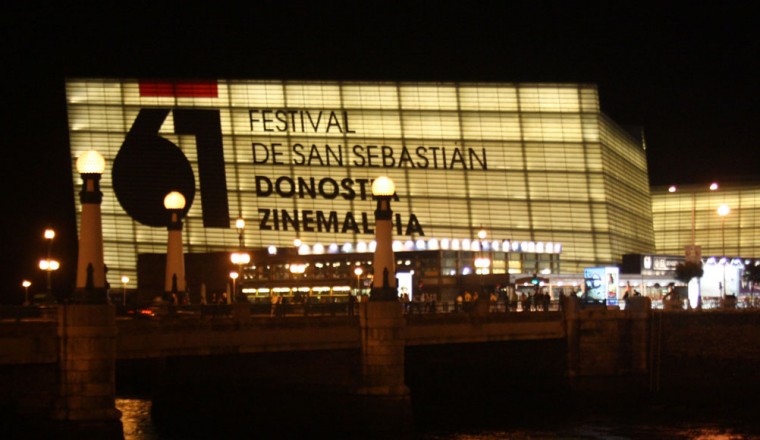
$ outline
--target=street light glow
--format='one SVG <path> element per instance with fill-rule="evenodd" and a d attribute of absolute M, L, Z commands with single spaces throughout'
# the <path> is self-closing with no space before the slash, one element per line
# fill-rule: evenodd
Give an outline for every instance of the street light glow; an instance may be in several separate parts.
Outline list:
<path fill-rule="evenodd" d="M 246 253 L 232 253 L 230 258 L 233 264 L 242 265 L 250 263 L 251 259 L 250 254 Z"/>
<path fill-rule="evenodd" d="M 291 273 L 296 274 L 302 274 L 305 272 L 306 266 L 305 264 L 295 263 L 291 264 L 289 268 Z"/>
<path fill-rule="evenodd" d="M 54 239 L 55 235 L 56 235 L 54 230 L 50 228 L 46 228 L 44 232 L 44 238 L 50 240 Z"/>
<path fill-rule="evenodd" d="M 383 196 L 387 197 L 395 195 L 395 183 L 389 177 L 385 176 L 380 176 L 373 181 L 372 186 L 372 194 L 375 196 Z"/>
<path fill-rule="evenodd" d="M 730 212 L 730 207 L 724 203 L 717 208 L 717 214 L 722 217 L 723 217 L 729 214 Z"/>
<path fill-rule="evenodd" d="M 52 271 L 58 270 L 60 266 L 60 264 L 57 260 L 47 259 L 43 259 L 39 261 L 39 267 L 41 270 Z"/>
<path fill-rule="evenodd" d="M 476 267 L 476 273 L 479 274 L 486 274 L 489 272 L 488 268 L 490 267 L 491 261 L 489 258 L 485 257 L 479 257 L 481 258 L 476 258 L 474 262 L 474 266 Z"/>
<path fill-rule="evenodd" d="M 164 207 L 168 210 L 181 210 L 185 208 L 186 201 L 184 196 L 180 192 L 172 191 L 165 196 L 164 201 Z"/>
<path fill-rule="evenodd" d="M 78 157 L 76 164 L 77 169 L 80 174 L 103 174 L 105 167 L 105 161 L 102 155 L 93 150 L 89 150 Z"/>

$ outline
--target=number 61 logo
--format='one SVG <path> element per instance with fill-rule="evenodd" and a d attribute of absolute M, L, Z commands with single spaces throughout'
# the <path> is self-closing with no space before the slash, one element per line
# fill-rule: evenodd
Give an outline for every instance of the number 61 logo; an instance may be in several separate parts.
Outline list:
<path fill-rule="evenodd" d="M 123 209 L 135 220 L 145 225 L 159 227 L 168 225 L 169 218 L 163 204 L 164 195 L 172 191 L 178 191 L 185 196 L 187 202 L 183 215 L 191 208 L 195 193 L 195 179 L 190 162 L 177 145 L 159 135 L 159 130 L 171 110 L 173 114 L 175 133 L 181 135 L 195 135 L 196 139 L 203 220 L 204 227 L 229 228 L 230 224 L 225 173 L 220 115 L 218 110 L 198 109 L 171 109 L 147 108 L 141 109 L 115 159 L 112 170 L 114 192 Z"/>

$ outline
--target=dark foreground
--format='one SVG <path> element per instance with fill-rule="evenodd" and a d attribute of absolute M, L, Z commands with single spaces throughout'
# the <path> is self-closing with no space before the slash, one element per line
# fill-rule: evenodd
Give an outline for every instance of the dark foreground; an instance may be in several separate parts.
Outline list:
<path fill-rule="evenodd" d="M 534 393 L 522 388 L 511 395 L 495 395 L 486 391 L 461 389 L 443 393 L 434 393 L 407 402 L 367 402 L 361 398 L 302 390 L 258 390 L 257 398 L 244 389 L 192 390 L 154 405 L 144 396 L 122 396 L 117 404 L 122 413 L 124 439 L 155 440 L 159 439 L 318 438 L 340 439 L 344 438 L 472 440 L 509 438 L 522 439 L 760 439 L 760 415 L 752 392 L 744 395 L 698 392 L 674 395 L 649 393 L 633 396 L 615 392 L 548 390 L 536 383 Z M 1 418 L 0 438 L 104 438 L 102 433 L 88 435 L 82 431 L 72 432 L 39 421 Z"/>

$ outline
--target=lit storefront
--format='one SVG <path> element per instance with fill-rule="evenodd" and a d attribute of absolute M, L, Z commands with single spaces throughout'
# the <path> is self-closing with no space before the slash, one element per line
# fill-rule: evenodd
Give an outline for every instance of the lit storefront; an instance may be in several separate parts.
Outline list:
<path fill-rule="evenodd" d="M 186 196 L 183 237 L 186 255 L 228 252 L 239 249 L 292 248 L 294 239 L 302 240 L 305 254 L 331 253 L 331 248 L 355 254 L 372 241 L 374 208 L 369 191 L 372 179 L 386 174 L 396 182 L 398 199 L 393 202 L 395 237 L 401 244 L 438 243 L 440 276 L 448 276 L 445 252 L 456 246 L 475 252 L 498 252 L 488 269 L 491 273 L 581 273 L 584 267 L 619 263 L 622 254 L 654 251 L 654 239 L 645 152 L 641 144 L 600 112 L 596 86 L 573 84 L 503 84 L 214 80 L 207 82 L 161 82 L 130 79 L 70 79 L 66 84 L 72 163 L 84 150 L 97 149 L 110 167 L 101 182 L 105 258 L 111 285 L 125 275 L 145 286 L 137 272 L 138 255 L 165 253 L 167 216 L 159 201 L 172 189 Z M 237 217 L 247 220 L 243 238 L 234 226 Z M 476 237 L 480 229 L 488 231 L 487 247 Z M 458 277 L 467 264 L 459 262 Z"/>

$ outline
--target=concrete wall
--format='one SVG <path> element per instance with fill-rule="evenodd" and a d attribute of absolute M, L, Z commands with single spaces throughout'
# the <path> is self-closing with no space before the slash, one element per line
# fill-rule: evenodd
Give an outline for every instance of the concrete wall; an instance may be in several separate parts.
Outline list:
<path fill-rule="evenodd" d="M 755 404 L 754 398 L 760 390 L 760 313 L 736 310 L 732 311 L 719 311 L 655 313 L 652 322 L 653 333 L 652 344 L 652 386 L 658 392 L 671 397 L 699 395 L 703 393 L 711 393 L 724 399 Z"/>

